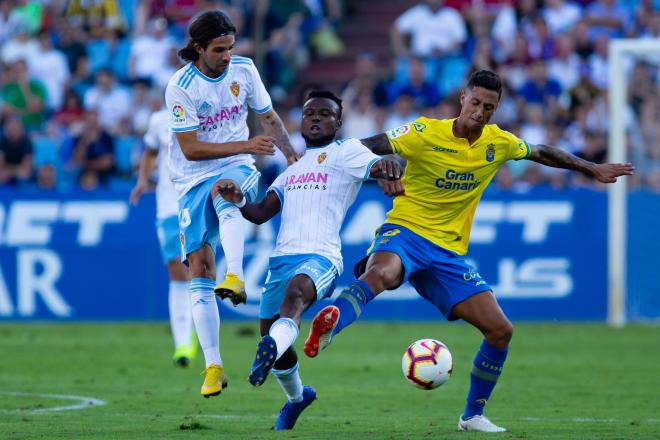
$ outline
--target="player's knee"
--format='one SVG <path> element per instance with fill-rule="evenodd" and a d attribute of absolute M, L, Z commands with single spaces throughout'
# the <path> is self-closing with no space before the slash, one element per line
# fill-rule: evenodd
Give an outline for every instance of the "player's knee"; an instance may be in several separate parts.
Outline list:
<path fill-rule="evenodd" d="M 189 269 L 191 278 L 206 278 L 215 280 L 216 274 L 213 265 L 207 264 L 209 263 L 202 258 L 198 258 L 194 259 L 189 259 Z"/>
<path fill-rule="evenodd" d="M 384 290 L 396 287 L 398 283 L 398 279 L 399 275 L 384 265 L 373 265 L 366 270 L 365 274 L 361 277 L 372 289 L 374 293 L 378 293 Z"/>
<path fill-rule="evenodd" d="M 303 308 L 305 299 L 305 295 L 304 291 L 300 286 L 294 285 L 287 288 L 281 308 L 281 315 L 283 316 L 290 317 L 296 314 Z"/>
<path fill-rule="evenodd" d="M 512 338 L 513 334 L 513 325 L 507 319 L 507 321 L 497 326 L 494 330 L 490 332 L 490 342 L 494 345 L 499 348 L 506 348 L 509 344 Z"/>
<path fill-rule="evenodd" d="M 169 262 L 167 267 L 170 280 L 177 281 L 187 281 L 189 278 L 189 269 L 183 264 L 179 260 L 175 260 Z"/>

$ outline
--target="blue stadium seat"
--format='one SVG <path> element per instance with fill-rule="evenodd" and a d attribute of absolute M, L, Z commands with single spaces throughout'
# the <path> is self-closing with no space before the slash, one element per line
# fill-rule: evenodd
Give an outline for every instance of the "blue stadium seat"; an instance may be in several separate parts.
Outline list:
<path fill-rule="evenodd" d="M 131 38 L 124 38 L 119 40 L 112 57 L 112 69 L 117 77 L 121 81 L 129 81 L 129 61 L 131 42 Z"/>
<path fill-rule="evenodd" d="M 131 175 L 133 168 L 133 150 L 138 144 L 138 139 L 133 136 L 122 136 L 120 137 L 116 137 L 114 141 L 115 153 L 115 161 L 117 170 L 119 174 Z"/>
<path fill-rule="evenodd" d="M 442 58 L 437 78 L 437 84 L 442 96 L 446 96 L 461 88 L 462 87 L 469 69 L 470 64 L 468 60 L 461 56 L 448 56 Z"/>
<path fill-rule="evenodd" d="M 87 44 L 87 51 L 89 58 L 89 69 L 92 74 L 96 73 L 101 68 L 110 66 L 112 61 L 112 52 L 108 41 L 101 39 L 92 39 Z"/>
<path fill-rule="evenodd" d="M 127 28 L 130 32 L 133 29 L 134 13 L 137 8 L 138 4 L 138 0 L 118 0 L 119 9 L 127 26 Z"/>
<path fill-rule="evenodd" d="M 59 161 L 59 148 L 57 140 L 46 136 L 39 136 L 32 139 L 33 147 L 33 158 L 35 167 L 47 164 L 52 164 L 58 167 Z"/>
<path fill-rule="evenodd" d="M 135 183 L 132 179 L 128 179 L 120 177 L 112 177 L 108 179 L 108 188 L 114 191 L 124 193 L 128 193 L 133 187 Z"/>

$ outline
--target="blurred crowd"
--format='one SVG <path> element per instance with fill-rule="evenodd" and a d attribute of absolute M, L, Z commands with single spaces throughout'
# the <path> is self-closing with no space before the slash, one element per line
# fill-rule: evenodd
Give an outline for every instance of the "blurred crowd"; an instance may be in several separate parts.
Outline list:
<path fill-rule="evenodd" d="M 332 28 L 338 17 L 334 1 L 313 0 L 280 2 L 264 0 L 239 1 L 183 0 L 0 0 L 0 186 L 5 185 L 65 191 L 77 187 L 92 190 L 101 186 L 122 189 L 132 186 L 142 148 L 141 142 L 150 114 L 164 106 L 164 89 L 170 77 L 181 65 L 176 52 L 186 44 L 186 28 L 192 17 L 207 9 L 221 9 L 230 16 L 238 31 L 234 53 L 255 58 L 276 105 L 284 99 L 298 69 L 308 64 L 311 53 L 332 50 L 333 36 L 338 43 Z"/>
<path fill-rule="evenodd" d="M 492 122 L 520 136 L 531 144 L 547 144 L 557 146 L 589 161 L 602 162 L 607 159 L 608 113 L 608 41 L 614 38 L 660 38 L 660 1 L 646 0 L 426 0 L 416 4 L 399 16 L 391 26 L 390 41 L 393 64 L 381 69 L 374 53 L 362 53 L 355 62 L 355 78 L 344 90 L 343 97 L 350 107 L 346 114 L 344 136 L 361 137 L 394 128 L 421 115 L 439 118 L 455 117 L 459 111 L 460 89 L 469 73 L 482 68 L 497 71 L 504 81 L 503 98 Z M 627 106 L 622 112 L 628 132 L 628 157 L 638 167 L 638 175 L 626 180 L 632 189 L 641 186 L 660 192 L 660 77 L 659 52 L 642 57 L 627 58 L 623 67 L 629 84 Z M 495 182 L 498 189 L 524 191 L 533 185 L 549 185 L 557 189 L 580 186 L 601 187 L 597 183 L 579 174 L 541 166 L 529 161 L 510 162 L 498 173 Z"/>
<path fill-rule="evenodd" d="M 287 108 L 299 70 L 321 58 L 340 55 L 345 47 L 360 45 L 358 41 L 341 41 L 341 25 L 350 18 L 350 0 L 222 0 L 0 0 L 0 184 L 62 191 L 76 187 L 91 190 L 100 187 L 128 188 L 133 184 L 149 115 L 163 106 L 163 90 L 171 75 L 181 66 L 176 51 L 185 44 L 185 29 L 191 17 L 204 10 L 218 7 L 228 13 L 238 29 L 235 53 L 254 58 L 274 101 L 298 148 L 304 148 L 298 129 L 300 107 Z M 660 0 L 427 0 L 414 3 L 390 25 L 390 55 L 386 61 L 371 51 L 355 55 L 353 78 L 341 90 L 346 108 L 342 136 L 360 138 L 397 127 L 422 115 L 439 118 L 455 117 L 458 113 L 460 88 L 471 71 L 487 68 L 499 72 L 506 85 L 494 122 L 534 144 L 552 144 L 591 161 L 603 162 L 607 155 L 608 113 L 608 41 L 613 38 L 660 38 Z M 660 132 L 659 53 L 626 60 L 625 70 L 629 85 L 627 107 L 623 112 L 627 128 L 629 157 L 640 170 L 628 185 L 660 191 Z M 500 190 L 526 191 L 531 185 L 549 185 L 555 188 L 598 185 L 583 176 L 519 160 L 501 169 L 494 182 Z M 281 170 L 282 163 L 274 159 L 258 162 L 267 180 Z"/>

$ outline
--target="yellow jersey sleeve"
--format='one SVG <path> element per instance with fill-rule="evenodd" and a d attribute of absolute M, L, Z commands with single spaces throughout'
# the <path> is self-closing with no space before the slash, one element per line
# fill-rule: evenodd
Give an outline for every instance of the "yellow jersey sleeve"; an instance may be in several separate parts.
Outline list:
<path fill-rule="evenodd" d="M 507 131 L 498 128 L 502 137 L 506 139 L 507 150 L 507 160 L 516 160 L 525 159 L 529 157 L 531 153 L 531 147 L 526 141 Z"/>
<path fill-rule="evenodd" d="M 425 144 L 424 133 L 428 124 L 425 118 L 421 117 L 414 121 L 394 129 L 386 131 L 386 134 L 392 146 L 394 153 L 408 160 L 416 157 L 423 148 Z"/>

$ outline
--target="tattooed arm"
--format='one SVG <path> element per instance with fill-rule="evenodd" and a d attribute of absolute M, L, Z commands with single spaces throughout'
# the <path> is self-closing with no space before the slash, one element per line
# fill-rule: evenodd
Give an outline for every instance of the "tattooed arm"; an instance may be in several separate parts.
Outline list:
<path fill-rule="evenodd" d="M 368 138 L 362 139 L 359 141 L 363 144 L 373 152 L 373 153 L 381 156 L 394 154 L 390 141 L 386 134 L 382 133 Z"/>
<path fill-rule="evenodd" d="M 381 162 L 380 160 L 377 164 L 385 165 L 395 161 L 393 156 L 394 154 L 390 141 L 386 134 L 382 133 L 368 138 L 362 139 L 359 141 L 363 144 L 375 154 L 385 156 Z M 380 179 L 379 182 L 383 188 L 385 194 L 392 197 L 404 194 L 405 190 L 401 181 L 400 178 L 396 178 L 395 180 L 385 179 Z M 403 170 L 399 170 L 398 176 L 403 176 Z"/>
<path fill-rule="evenodd" d="M 608 163 L 602 164 L 597 164 L 580 158 L 558 148 L 545 145 L 539 144 L 533 146 L 531 153 L 528 159 L 544 165 L 557 168 L 572 169 L 594 178 L 603 183 L 611 183 L 616 182 L 617 177 L 624 175 L 632 175 L 634 171 L 634 167 L 631 163 L 619 164 L 612 164 Z"/>
<path fill-rule="evenodd" d="M 298 157 L 291 144 L 288 133 L 281 119 L 274 109 L 269 110 L 260 116 L 260 121 L 263 128 L 268 136 L 272 136 L 275 140 L 275 143 L 287 159 L 289 165 L 297 161 Z"/>

